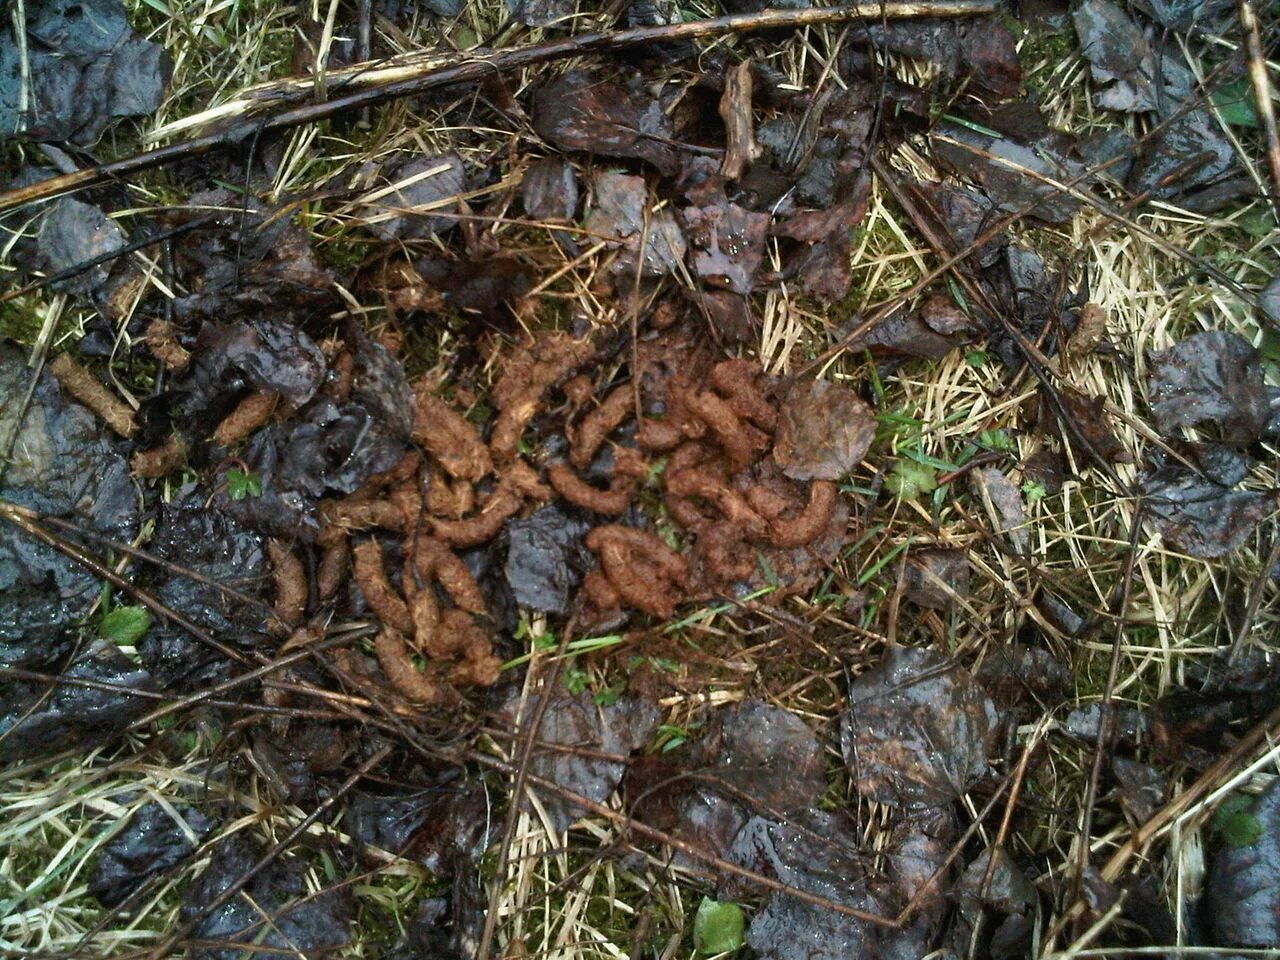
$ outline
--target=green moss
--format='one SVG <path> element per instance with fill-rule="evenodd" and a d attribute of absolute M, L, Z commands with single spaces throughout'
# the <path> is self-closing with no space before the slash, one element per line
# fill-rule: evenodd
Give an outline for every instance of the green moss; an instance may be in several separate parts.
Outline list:
<path fill-rule="evenodd" d="M 0 339 L 13 341 L 25 346 L 31 346 L 36 342 L 43 325 L 43 319 L 36 310 L 35 302 L 30 298 L 26 297 L 0 304 Z"/>

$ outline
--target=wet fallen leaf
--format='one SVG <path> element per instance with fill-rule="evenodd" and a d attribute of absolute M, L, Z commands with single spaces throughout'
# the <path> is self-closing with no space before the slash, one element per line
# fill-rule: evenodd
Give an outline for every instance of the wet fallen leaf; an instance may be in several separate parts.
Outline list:
<path fill-rule="evenodd" d="M 671 143 L 673 135 L 670 121 L 658 102 L 642 88 L 639 75 L 632 75 L 632 86 L 597 77 L 578 70 L 571 70 L 535 92 L 532 112 L 534 128 L 540 136 L 561 149 L 580 151 L 611 157 L 643 159 L 664 174 L 673 175 L 678 168 L 678 153 Z"/>
<path fill-rule="evenodd" d="M 1268 509 L 1269 499 L 1264 493 L 1234 489 L 1234 483 L 1224 484 L 1197 474 L 1175 463 L 1156 469 L 1143 479 L 1143 490 L 1150 520 L 1170 545 L 1195 557 L 1210 559 L 1225 556 L 1237 550 L 1251 534 Z"/>
<path fill-rule="evenodd" d="M 454 152 L 404 161 L 380 170 L 370 181 L 367 194 L 370 198 L 358 207 L 359 222 L 382 240 L 420 239 L 445 232 L 456 226 L 458 200 L 467 190 L 467 179 L 462 161 Z"/>
<path fill-rule="evenodd" d="M 1239 335 L 1223 331 L 1206 331 L 1194 335 L 1151 357 L 1148 385 L 1157 426 L 1167 437 L 1179 428 L 1213 424 L 1223 439 L 1242 443 L 1256 440 L 1267 423 L 1270 413 L 1261 360 L 1256 350 Z"/>
<path fill-rule="evenodd" d="M 1104 396 L 1092 396 L 1063 383 L 1054 389 L 1053 400 L 1049 400 L 1048 389 L 1042 386 L 1040 402 L 1040 418 L 1042 429 L 1050 430 L 1058 419 L 1057 406 L 1061 408 L 1063 420 L 1057 427 L 1074 452 L 1077 463 L 1084 467 L 1100 460 L 1104 463 L 1130 463 L 1133 457 L 1115 434 Z M 1062 487 L 1060 477 L 1056 487 Z"/>
<path fill-rule="evenodd" d="M 25 667 L 70 680 L 105 685 L 106 689 L 89 686 L 0 678 L 0 731 L 6 759 L 15 761 L 71 749 L 90 749 L 106 745 L 151 708 L 154 701 L 127 691 L 153 692 L 156 688 L 149 674 L 138 666 L 109 641 L 99 640 L 88 644 L 68 666 L 57 654 L 59 648 L 47 645 L 38 653 L 21 656 Z M 7 660 L 19 652 L 2 643 L 0 653 Z"/>
<path fill-rule="evenodd" d="M 506 5 L 512 20 L 534 27 L 545 27 L 554 25 L 573 16 L 577 7 L 574 0 L 506 0 Z"/>
<path fill-rule="evenodd" d="M 755 816 L 742 827 L 727 858 L 769 876 L 787 885 L 867 913 L 884 912 L 878 899 L 870 891 L 853 827 L 842 815 L 813 810 L 802 812 L 785 822 Z M 752 919 L 746 934 L 746 942 L 761 960 L 837 960 L 850 957 L 874 955 L 882 930 L 866 921 L 781 893 L 772 895 Z"/>
<path fill-rule="evenodd" d="M 628 755 L 646 744 L 658 721 L 658 713 L 654 704 L 635 696 L 625 696 L 608 705 L 598 705 L 589 693 L 574 695 L 560 694 L 546 707 L 538 733 L 539 742 L 570 748 L 563 751 L 542 747 L 530 765 L 530 771 L 580 797 L 603 803 L 614 792 L 626 769 Z M 540 800 L 555 830 L 565 830 L 581 813 L 580 809 L 558 795 L 542 794 Z M 504 707 L 507 716 L 514 716 L 519 709 L 522 716 L 532 717 L 537 703 L 521 703 L 518 696 Z M 610 755 L 611 759 L 574 753 L 575 747 Z"/>
<path fill-rule="evenodd" d="M 966 670 L 933 651 L 891 646 L 880 666 L 860 676 L 849 687 L 849 707 L 841 717 L 841 740 L 844 757 L 861 793 L 892 806 L 916 807 L 945 805 L 966 792 L 986 771 L 998 716 L 992 703 Z"/>
<path fill-rule="evenodd" d="M 525 519 L 513 519 L 506 527 L 508 546 L 504 568 L 505 577 L 517 603 L 534 610 L 559 614 L 567 613 L 573 590 L 579 582 L 582 572 L 593 565 L 593 556 L 582 542 L 591 525 L 556 504 L 538 510 Z"/>
<path fill-rule="evenodd" d="M 150 114 L 160 106 L 172 67 L 163 46 L 139 38 L 129 27 L 122 0 L 81 0 L 75 4 L 59 0 L 30 0 L 25 4 L 26 37 L 19 42 L 8 29 L 0 37 L 0 130 L 36 141 L 71 141 L 82 146 L 92 146 L 115 118 Z"/>
<path fill-rule="evenodd" d="M 1029 146 L 1004 137 L 993 137 L 963 125 L 947 122 L 939 125 L 933 139 L 938 154 L 956 169 L 977 180 L 1002 211 L 1013 212 L 1034 205 L 1030 215 L 1051 223 L 1060 223 L 1071 219 L 1080 207 L 1080 201 L 1053 185 L 1075 179 L 1083 170 L 1077 161 L 1056 154 L 1045 145 Z"/>
<path fill-rule="evenodd" d="M 1119 6 L 1107 0 L 1086 0 L 1075 7 L 1072 16 L 1082 53 L 1090 63 L 1094 80 L 1112 84 L 1096 97 L 1098 105 L 1107 109 L 1138 112 L 1155 110 L 1158 104 L 1157 71 L 1155 56 L 1141 30 Z"/>
<path fill-rule="evenodd" d="M 71 198 L 63 198 L 50 210 L 40 227 L 37 243 L 40 261 L 47 274 L 58 273 L 123 247 L 126 241 L 122 230 L 98 208 Z M 111 269 L 111 264 L 107 262 L 57 284 L 57 289 L 80 294 L 91 293 L 104 284 Z"/>
<path fill-rule="evenodd" d="M 710 206 L 684 208 L 680 213 L 689 243 L 693 248 L 693 265 L 697 274 L 714 286 L 727 288 L 735 293 L 746 295 L 752 291 L 764 254 L 765 237 L 770 218 L 767 214 L 751 212 L 727 201 Z"/>
<path fill-rule="evenodd" d="M 1249 809 L 1239 811 L 1238 827 L 1229 834 L 1214 859 L 1206 881 L 1205 893 L 1214 945 L 1226 947 L 1280 948 L 1280 785 L 1273 783 L 1256 800 Z"/>
<path fill-rule="evenodd" d="M 773 450 L 774 458 L 786 476 L 799 480 L 823 479 L 836 480 L 852 470 L 862 459 L 869 448 L 875 432 L 875 419 L 871 408 L 851 390 L 822 380 L 796 383 L 781 405 Z"/>
<path fill-rule="evenodd" d="M 1014 549 L 1020 553 L 1025 553 L 1029 547 L 1029 534 L 1026 528 L 1027 523 L 1022 496 L 1017 486 L 999 469 L 991 467 L 978 469 L 971 474 L 971 484 L 987 507 L 987 512 L 996 530 L 1006 536 Z"/>
<path fill-rule="evenodd" d="M 314 894 L 307 886 L 307 856 L 297 853 L 270 860 L 244 887 L 245 896 L 237 896 L 210 912 L 207 908 L 227 889 L 247 875 L 264 852 L 260 844 L 245 832 L 238 832 L 217 844 L 203 873 L 184 891 L 182 913 L 184 921 L 195 923 L 194 936 L 206 944 L 192 949 L 193 956 L 203 960 L 238 960 L 248 946 L 282 949 L 309 959 L 339 948 L 350 942 L 353 907 L 350 887 L 344 884 Z"/>
<path fill-rule="evenodd" d="M 598 174 L 594 182 L 591 206 L 585 225 L 589 232 L 621 242 L 626 254 L 614 267 L 622 275 L 635 275 L 636 258 L 640 256 L 642 273 L 649 275 L 659 275 L 677 271 L 683 264 L 687 248 L 686 240 L 669 209 L 649 210 L 649 190 L 644 178 L 618 173 L 605 171 Z"/>
<path fill-rule="evenodd" d="M 150 877 L 172 869 L 192 854 L 198 845 L 215 827 L 214 821 L 192 806 L 163 804 L 152 802 L 144 805 L 125 821 L 102 846 L 89 878 L 89 891 L 104 907 L 114 907 L 122 902 Z"/>
<path fill-rule="evenodd" d="M 1111 758 L 1111 769 L 1117 783 L 1121 805 L 1131 824 L 1137 826 L 1145 823 L 1165 801 L 1167 789 L 1167 780 L 1164 774 L 1152 766 L 1126 757 L 1116 756 Z"/>
<path fill-rule="evenodd" d="M 911 550 L 907 560 L 904 591 L 906 598 L 919 606 L 934 609 L 950 609 L 957 599 L 964 600 L 969 595 L 970 569 L 968 556 L 964 550 L 935 549 Z"/>
<path fill-rule="evenodd" d="M 81 523 L 100 533 L 120 539 L 131 539 L 137 516 L 136 498 L 124 456 L 94 415 L 80 405 L 67 399 L 50 373 L 41 373 L 27 415 L 18 423 L 30 376 L 24 357 L 16 349 L 0 343 L 0 438 L 13 438 L 13 455 L 0 483 L 0 497 L 27 509 Z M 83 614 L 99 593 L 99 582 L 77 564 L 7 523 L 0 525 L 0 645 L 48 638 Z"/>
<path fill-rule="evenodd" d="M 535 161 L 525 173 L 522 183 L 522 201 L 526 212 L 530 218 L 538 221 L 567 222 L 573 219 L 577 206 L 579 192 L 577 179 L 571 164 L 565 160 L 549 158 Z"/>
<path fill-rule="evenodd" d="M 994 648 L 978 669 L 975 676 L 1001 710 L 1017 710 L 1036 715 L 1043 709 L 1056 707 L 1065 701 L 1072 688 L 1072 673 L 1046 649 L 1019 643 L 1013 643 Z"/>

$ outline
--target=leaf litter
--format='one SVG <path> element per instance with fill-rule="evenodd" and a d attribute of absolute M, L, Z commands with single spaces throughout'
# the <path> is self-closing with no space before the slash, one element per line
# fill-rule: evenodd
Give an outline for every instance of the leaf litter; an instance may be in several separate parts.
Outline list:
<path fill-rule="evenodd" d="M 440 882 L 398 916 L 388 955 L 473 955 L 486 921 L 481 864 L 506 847 L 493 811 L 527 812 L 567 843 L 620 794 L 626 817 L 684 843 L 670 862 L 701 884 L 694 945 L 771 957 L 1027 955 L 1051 894 L 1027 841 L 957 840 L 1009 764 L 1024 727 L 1059 709 L 1061 740 L 1093 745 L 1111 728 L 1096 701 L 1075 705 L 1066 637 L 1089 636 L 1100 614 L 1038 579 L 1019 600 L 1016 638 L 980 648 L 953 641 L 985 601 L 991 561 L 1037 565 L 1039 505 L 1095 480 L 1084 469 L 1133 461 L 1113 406 L 1076 373 L 1124 352 L 1078 273 L 1034 244 L 1035 223 L 1072 225 L 1086 204 L 1055 181 L 1216 210 L 1240 197 L 1238 158 L 1170 41 L 1147 21 L 1182 31 L 1213 10 L 1163 2 L 1144 12 L 1092 0 L 1070 14 L 1102 110 L 1156 127 L 1139 141 L 1117 126 L 1092 139 L 1050 126 L 1004 25 L 939 19 L 857 26 L 827 67 L 840 82 L 798 87 L 743 47 L 694 61 L 692 44 L 535 77 L 523 91 L 482 91 L 499 122 L 527 118 L 536 139 L 498 151 L 466 138 L 399 143 L 303 199 L 273 188 L 279 145 L 173 209 L 139 215 L 106 191 L 60 201 L 12 243 L 22 270 L 56 273 L 121 249 L 137 231 L 211 218 L 164 249 L 162 303 L 131 263 L 95 265 L 54 289 L 102 315 L 104 344 L 59 353 L 19 424 L 26 358 L 3 350 L 4 501 L 148 549 L 120 568 L 176 617 L 152 616 L 11 523 L 0 536 L 4 620 L 0 729 L 8 758 L 109 745 L 162 695 L 227 691 L 202 717 L 261 778 L 257 789 L 282 804 L 337 804 L 346 836 L 280 851 L 255 871 L 267 835 L 240 828 L 197 850 L 221 821 L 192 806 L 145 805 L 104 845 L 89 887 L 103 905 L 123 903 L 153 876 L 181 875 L 182 913 L 204 956 L 233 957 L 249 946 L 317 955 L 347 948 L 366 893 L 338 878 L 361 865 L 413 862 Z M 1267 353 L 1235 334 L 1210 329 L 1148 355 L 1148 401 L 1160 443 L 1147 446 L 1138 483 L 1145 517 L 1166 544 L 1194 558 L 1234 562 L 1272 507 L 1253 476 L 1271 460 L 1275 392 Z M 116 3 L 25 6 L 38 102 L 19 117 L 11 37 L 0 42 L 0 114 L 27 138 L 92 145 L 115 119 L 154 111 L 168 74 L 162 50 L 130 32 Z M 1135 827 L 1158 813 L 1176 776 L 1170 757 L 1205 770 L 1216 742 L 1265 710 L 1268 691 L 1183 693 L 1120 712 L 1100 805 Z M 806 363 L 862 323 L 859 261 L 888 207 L 871 156 L 908 143 L 937 164 L 899 173 L 924 230 L 964 256 L 962 283 L 939 280 L 842 347 L 874 358 L 874 370 Z M 1046 359 L 1014 439 L 981 437 L 954 463 L 914 449 L 883 380 L 960 361 L 981 368 L 1001 361 L 1001 391 Z M 763 673 L 740 696 L 708 678 L 737 664 L 723 643 L 739 630 L 802 659 L 818 649 L 832 709 L 776 693 L 805 687 Z M 777 349 L 779 303 L 832 311 L 789 362 Z M 509 798 L 481 758 L 513 764 L 528 739 L 536 803 Z M 936 67 L 932 88 L 881 75 L 868 46 Z M 513 21 L 557 31 L 581 11 L 546 2 L 508 6 Z M 377 770 L 337 787 L 386 730 L 412 731 Z M 1258 865 L 1232 861 L 1229 843 L 1216 853 L 1207 900 Z M 1237 931 L 1225 911 L 1212 933 L 1225 945 L 1273 945 L 1273 931 Z M 316 227 L 347 222 L 360 253 L 348 261 Z M 407 30 L 413 4 L 379 4 L 380 30 Z M 538 688 L 560 631 L 567 633 L 557 686 Z M 244 682 L 245 667 L 301 654 L 268 677 Z M 1085 895 L 1100 905 L 1119 890 L 1087 873 Z M 973 243 L 1006 213 L 1033 219 Z M 930 518 L 906 535 L 885 508 Z M 667 12 L 634 8 L 626 22 L 670 22 Z M 1108 181 L 1086 175 L 1086 164 L 1117 157 Z M 67 531 L 72 547 L 104 552 L 104 541 Z M 827 611 L 861 625 L 831 634 Z M 888 559 L 871 551 L 891 526 Z M 679 662 L 648 653 L 675 643 Z M 214 649 L 175 617 L 218 639 Z"/>

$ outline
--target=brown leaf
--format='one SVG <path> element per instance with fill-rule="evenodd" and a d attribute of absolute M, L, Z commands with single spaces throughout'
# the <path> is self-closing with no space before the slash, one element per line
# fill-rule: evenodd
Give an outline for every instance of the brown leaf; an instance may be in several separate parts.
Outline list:
<path fill-rule="evenodd" d="M 1169 437 L 1177 428 L 1213 424 L 1223 439 L 1235 442 L 1250 442 L 1257 439 L 1267 422 L 1269 409 L 1260 357 L 1252 345 L 1236 334 L 1222 331 L 1206 331 L 1182 340 L 1169 349 L 1152 354 L 1148 386 L 1157 424 L 1162 433 Z"/>
<path fill-rule="evenodd" d="M 645 92 L 636 74 L 633 88 L 598 78 L 573 69 L 535 93 L 533 108 L 533 127 L 539 135 L 561 149 L 582 151 L 612 157 L 643 159 L 665 175 L 672 175 L 678 170 L 678 151 L 671 145 L 672 130 L 670 121 L 658 102 Z"/>
<path fill-rule="evenodd" d="M 862 459 L 874 438 L 875 420 L 873 410 L 850 389 L 833 385 L 826 381 L 819 380 L 795 385 L 781 406 L 773 451 L 773 456 L 786 476 L 799 480 L 823 479 L 835 480 L 852 470 Z"/>
<path fill-rule="evenodd" d="M 945 805 L 967 791 L 985 773 L 998 719 L 993 704 L 968 672 L 938 653 L 922 649 L 890 647 L 881 665 L 859 677 L 849 687 L 849 707 L 841 719 L 841 742 L 845 760 L 862 795 L 890 805 L 912 807 Z"/>

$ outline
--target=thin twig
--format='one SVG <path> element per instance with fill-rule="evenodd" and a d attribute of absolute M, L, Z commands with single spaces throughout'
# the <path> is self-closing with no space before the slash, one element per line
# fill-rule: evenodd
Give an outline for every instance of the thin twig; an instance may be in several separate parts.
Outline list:
<path fill-rule="evenodd" d="M 1259 27 L 1254 9 L 1250 0 L 1239 0 L 1239 16 L 1243 29 L 1250 78 L 1256 102 L 1256 109 L 1267 145 L 1267 153 L 1271 176 L 1271 202 L 1277 221 L 1280 222 L 1280 136 L 1278 132 L 1269 76 L 1266 66 Z"/>

